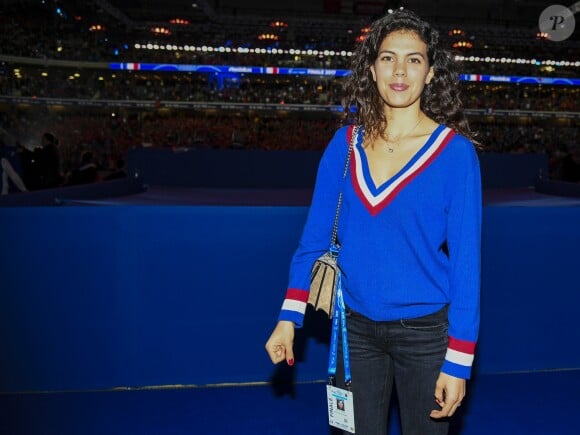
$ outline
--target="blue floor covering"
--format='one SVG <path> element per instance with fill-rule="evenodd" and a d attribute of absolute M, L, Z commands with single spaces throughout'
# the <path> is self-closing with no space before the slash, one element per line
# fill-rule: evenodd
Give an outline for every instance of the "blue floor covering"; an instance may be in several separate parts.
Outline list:
<path fill-rule="evenodd" d="M 325 385 L 321 383 L 296 384 L 279 390 L 268 385 L 124 390 L 89 392 L 0 394 L 0 435 L 136 434 L 148 435 L 205 434 L 293 434 L 304 435 L 329 433 L 325 408 Z M 453 419 L 451 434 L 474 435 L 580 435 L 578 415 L 580 411 L 580 370 L 568 370 L 516 374 L 480 375 L 468 385 L 469 399 L 465 401 L 460 414 Z M 400 434 L 396 417 L 391 422 L 390 435 Z"/>

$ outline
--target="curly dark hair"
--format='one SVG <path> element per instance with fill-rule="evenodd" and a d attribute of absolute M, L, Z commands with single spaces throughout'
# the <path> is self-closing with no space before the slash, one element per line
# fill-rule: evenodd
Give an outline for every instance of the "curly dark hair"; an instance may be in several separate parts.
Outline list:
<path fill-rule="evenodd" d="M 384 103 L 372 78 L 370 67 L 376 61 L 381 43 L 387 35 L 395 31 L 413 31 L 427 46 L 427 56 L 429 65 L 434 67 L 434 76 L 430 83 L 424 87 L 421 97 L 421 108 L 425 114 L 437 122 L 448 126 L 470 139 L 479 146 L 463 112 L 459 89 L 459 78 L 451 53 L 439 46 L 439 32 L 412 11 L 405 9 L 392 12 L 373 22 L 370 30 L 363 42 L 358 44 L 351 59 L 351 73 L 346 79 L 344 86 L 344 97 L 342 102 L 345 118 L 357 124 L 365 126 L 365 132 L 371 137 L 384 137 L 387 121 L 383 108 Z M 349 112 L 354 105 L 355 110 L 353 114 Z"/>

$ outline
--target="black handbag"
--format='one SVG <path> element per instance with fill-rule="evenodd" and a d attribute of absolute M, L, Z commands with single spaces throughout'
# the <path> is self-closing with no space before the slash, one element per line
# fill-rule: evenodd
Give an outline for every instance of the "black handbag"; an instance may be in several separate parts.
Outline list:
<path fill-rule="evenodd" d="M 333 317 L 337 286 L 339 281 L 341 272 L 337 262 L 340 247 L 337 241 L 338 224 L 342 203 L 342 199 L 343 193 L 342 188 L 338 198 L 330 244 L 328 251 L 318 258 L 312 267 L 310 281 L 310 289 L 308 303 L 313 306 L 315 310 L 321 310 L 328 314 L 329 319 Z M 358 132 L 359 126 L 354 126 L 351 130 L 351 136 L 342 178 L 343 184 L 346 177 L 351 156 Z"/>

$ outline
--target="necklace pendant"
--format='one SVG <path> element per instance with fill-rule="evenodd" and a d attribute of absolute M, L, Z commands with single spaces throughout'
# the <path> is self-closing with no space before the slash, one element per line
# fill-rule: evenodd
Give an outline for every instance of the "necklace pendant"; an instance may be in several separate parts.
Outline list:
<path fill-rule="evenodd" d="M 387 150 L 388 153 L 393 153 L 394 149 L 393 147 L 389 147 L 388 145 Z"/>

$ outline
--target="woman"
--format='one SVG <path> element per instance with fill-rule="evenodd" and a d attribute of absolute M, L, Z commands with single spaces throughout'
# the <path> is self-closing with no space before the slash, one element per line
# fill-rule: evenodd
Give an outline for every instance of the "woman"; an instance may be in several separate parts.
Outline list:
<path fill-rule="evenodd" d="M 338 237 L 341 247 L 338 261 L 343 273 L 343 291 L 346 308 L 356 434 L 386 434 L 391 387 L 396 384 L 403 435 L 447 434 L 449 419 L 461 404 L 466 392 L 466 381 L 470 375 L 479 324 L 481 193 L 479 166 L 473 139 L 462 110 L 450 55 L 438 46 L 438 32 L 411 11 L 399 10 L 376 21 L 364 41 L 357 48 L 352 60 L 352 72 L 345 86 L 344 110 L 354 106 L 354 122 L 362 127 L 352 151 L 349 171 L 342 185 L 342 172 L 347 153 L 348 126 L 339 129 L 329 144 L 320 163 L 312 204 L 299 246 L 292 260 L 288 290 L 277 325 L 265 346 L 274 364 L 283 361 L 294 365 L 293 347 L 294 328 L 301 327 L 308 297 L 310 271 L 315 259 L 327 250 L 339 190 L 343 190 L 343 206 L 340 216 Z"/>

